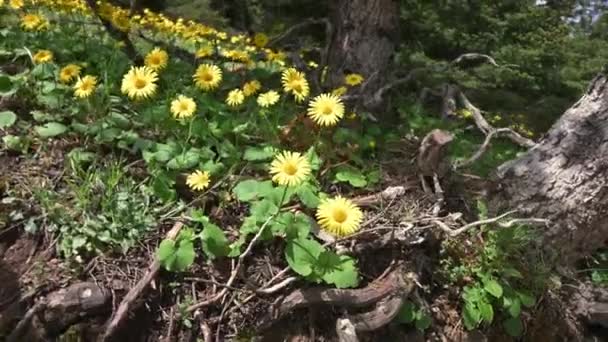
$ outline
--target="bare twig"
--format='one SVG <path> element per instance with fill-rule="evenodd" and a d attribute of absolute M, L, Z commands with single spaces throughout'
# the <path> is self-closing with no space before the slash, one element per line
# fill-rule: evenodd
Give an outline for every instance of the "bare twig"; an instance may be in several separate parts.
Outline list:
<path fill-rule="evenodd" d="M 111 318 L 106 328 L 102 338 L 103 342 L 109 340 L 115 333 L 136 300 L 157 275 L 160 269 L 160 261 L 155 257 L 153 262 L 144 276 L 127 294 L 123 299 L 115 312 Z M 175 239 L 183 226 L 183 222 L 177 221 L 165 237 L 168 239 Z"/>
<path fill-rule="evenodd" d="M 512 219 L 506 222 L 498 222 L 502 219 L 517 212 L 517 210 L 513 210 L 502 214 L 496 217 L 477 221 L 467 224 L 458 229 L 454 229 L 450 228 L 447 224 L 439 219 L 432 219 L 433 224 L 445 232 L 451 237 L 454 237 L 459 235 L 474 227 L 495 223 L 500 227 L 505 228 L 511 227 L 516 224 L 523 224 L 546 225 L 550 223 L 550 221 L 545 219 L 537 218 L 518 218 Z"/>
<path fill-rule="evenodd" d="M 451 66 L 461 63 L 463 61 L 474 60 L 479 59 L 483 60 L 492 65 L 496 67 L 500 67 L 499 66 L 494 59 L 490 56 L 485 54 L 477 53 L 465 53 L 461 55 L 448 64 Z"/>
<path fill-rule="evenodd" d="M 288 286 L 292 283 L 298 280 L 296 277 L 288 277 L 282 281 L 270 287 L 259 289 L 255 291 L 258 294 L 265 294 L 263 295 L 273 294 L 283 289 Z"/>

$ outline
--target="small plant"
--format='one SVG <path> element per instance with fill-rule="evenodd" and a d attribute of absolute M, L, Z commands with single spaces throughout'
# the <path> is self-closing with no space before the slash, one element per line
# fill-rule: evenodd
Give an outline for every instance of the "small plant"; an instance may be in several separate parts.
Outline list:
<path fill-rule="evenodd" d="M 416 307 L 416 305 L 410 301 L 406 301 L 401 308 L 395 319 L 396 322 L 404 324 L 414 324 L 417 330 L 421 331 L 421 332 L 429 328 L 432 322 L 431 316 L 427 312 L 421 308 Z"/>
<path fill-rule="evenodd" d="M 537 303 L 533 292 L 539 292 L 544 286 L 544 281 L 547 277 L 547 268 L 542 265 L 537 257 L 529 254 L 535 237 L 533 229 L 523 226 L 504 227 L 483 226 L 481 231 L 482 237 L 479 247 L 467 250 L 463 249 L 458 242 L 450 241 L 445 244 L 446 250 L 453 255 L 443 260 L 443 273 L 452 284 L 465 284 L 462 288 L 461 296 L 463 304 L 461 316 L 465 327 L 469 330 L 475 329 L 481 324 L 492 324 L 495 320 L 500 319 L 505 330 L 511 336 L 520 336 L 523 331 L 523 324 L 521 318 L 522 309 L 531 308 Z M 478 206 L 480 218 L 487 218 L 487 211 L 483 203 L 479 201 Z"/>

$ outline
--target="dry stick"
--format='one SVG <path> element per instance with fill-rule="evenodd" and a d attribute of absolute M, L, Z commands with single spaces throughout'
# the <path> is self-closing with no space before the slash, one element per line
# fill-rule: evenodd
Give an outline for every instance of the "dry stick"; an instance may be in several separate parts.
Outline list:
<path fill-rule="evenodd" d="M 217 294 L 213 297 L 207 300 L 196 303 L 190 306 L 186 310 L 186 312 L 192 312 L 200 308 L 213 304 L 224 296 L 227 292 L 229 287 L 231 287 L 237 276 L 243 263 L 243 260 L 248 256 L 252 249 L 254 244 L 255 244 L 265 230 L 266 227 L 277 214 L 277 212 L 266 220 L 257 233 L 251 241 L 245 251 L 239 256 L 237 264 L 232 271 L 231 275 L 226 284 L 224 288 Z"/>
<path fill-rule="evenodd" d="M 7 342 L 16 342 L 20 341 L 23 337 L 22 335 L 29 326 L 32 319 L 34 315 L 46 308 L 46 300 L 43 299 L 32 306 L 26 313 L 23 318 L 19 321 L 17 325 L 11 334 L 7 338 Z"/>
<path fill-rule="evenodd" d="M 102 338 L 102 341 L 108 341 L 114 334 L 123 320 L 124 320 L 131 306 L 139 296 L 147 287 L 152 280 L 156 277 L 160 269 L 160 261 L 155 257 L 153 262 L 144 276 L 126 295 L 121 302 L 118 308 L 113 315 L 106 329 Z M 184 224 L 180 220 L 173 225 L 170 231 L 166 235 L 166 239 L 175 239 L 179 233 Z"/>
<path fill-rule="evenodd" d="M 255 291 L 255 293 L 260 294 L 264 294 L 266 295 L 275 293 L 281 290 L 289 285 L 294 282 L 298 280 L 296 277 L 288 277 L 282 281 L 270 287 L 260 289 Z"/>
<path fill-rule="evenodd" d="M 513 210 L 505 213 L 496 217 L 477 221 L 467 224 L 458 229 L 453 229 L 449 228 L 447 224 L 437 219 L 431 221 L 439 228 L 447 233 L 450 237 L 454 237 L 472 228 L 483 225 L 488 224 L 495 223 L 505 217 L 517 212 L 517 210 Z M 506 228 L 510 227 L 515 224 L 547 224 L 551 222 L 545 219 L 535 218 L 516 218 L 504 223 L 497 223 L 501 227 Z"/>

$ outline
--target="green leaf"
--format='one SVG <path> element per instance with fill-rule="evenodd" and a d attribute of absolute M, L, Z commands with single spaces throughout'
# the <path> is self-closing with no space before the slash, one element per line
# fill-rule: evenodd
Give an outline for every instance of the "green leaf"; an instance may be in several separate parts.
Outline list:
<path fill-rule="evenodd" d="M 481 314 L 476 305 L 470 302 L 466 302 L 463 311 L 462 316 L 464 325 L 467 330 L 472 330 L 476 328 L 481 320 Z"/>
<path fill-rule="evenodd" d="M 217 226 L 211 223 L 206 223 L 202 232 L 201 235 L 203 250 L 207 256 L 211 259 L 228 255 L 230 251 L 229 242 L 223 230 L 222 230 Z"/>
<path fill-rule="evenodd" d="M 355 259 L 344 255 L 338 257 L 334 252 L 323 252 L 320 256 L 329 254 L 328 256 L 332 263 L 337 259 L 338 263 L 332 266 L 332 268 L 326 271 L 322 278 L 326 283 L 333 284 L 338 288 L 350 288 L 358 286 L 359 282 L 359 275 L 355 263 Z"/>
<path fill-rule="evenodd" d="M 502 287 L 496 280 L 492 279 L 486 279 L 488 280 L 484 280 L 484 289 L 493 296 L 497 298 L 501 298 L 503 294 L 503 289 Z"/>
<path fill-rule="evenodd" d="M 0 94 L 6 94 L 10 93 L 13 89 L 13 83 L 9 77 L 5 75 L 0 75 Z"/>
<path fill-rule="evenodd" d="M 513 298 L 512 301 L 511 305 L 508 307 L 508 311 L 511 316 L 515 318 L 519 316 L 521 312 L 521 302 L 519 298 Z"/>
<path fill-rule="evenodd" d="M 415 318 L 415 311 L 416 309 L 414 304 L 410 301 L 405 301 L 405 302 L 400 309 L 398 313 L 396 318 L 397 322 L 407 324 L 413 322 Z"/>
<path fill-rule="evenodd" d="M 240 182 L 234 187 L 233 192 L 238 200 L 246 202 L 251 201 L 259 197 L 262 197 L 274 189 L 271 181 L 265 181 L 261 182 L 256 180 L 246 180 Z"/>
<path fill-rule="evenodd" d="M 251 207 L 250 212 L 251 216 L 255 218 L 259 222 L 263 222 L 273 215 L 277 213 L 279 209 L 274 203 L 266 199 L 258 202 L 254 202 Z"/>
<path fill-rule="evenodd" d="M 193 148 L 191 150 L 176 156 L 167 163 L 167 168 L 175 170 L 181 170 L 188 169 L 192 168 L 198 164 L 200 159 L 199 155 Z"/>
<path fill-rule="evenodd" d="M 477 305 L 478 308 L 480 313 L 481 318 L 486 322 L 491 323 L 493 320 L 494 315 L 494 311 L 492 305 L 484 301 L 480 301 Z"/>
<path fill-rule="evenodd" d="M 171 178 L 165 173 L 159 173 L 154 176 L 152 187 L 155 195 L 164 202 L 168 202 L 174 200 L 176 197 L 176 193 L 174 187 L 175 180 Z"/>
<path fill-rule="evenodd" d="M 297 188 L 296 193 L 301 202 L 308 208 L 316 208 L 319 204 L 320 200 L 316 193 L 318 189 L 308 183 L 305 183 Z"/>
<path fill-rule="evenodd" d="M 478 200 L 477 203 L 477 208 L 480 220 L 481 219 L 487 219 L 488 217 L 488 210 L 486 204 L 482 200 Z"/>
<path fill-rule="evenodd" d="M 367 181 L 364 175 L 360 171 L 352 169 L 344 169 L 337 172 L 334 178 L 339 182 L 347 182 L 354 187 L 364 187 L 367 185 Z"/>
<path fill-rule="evenodd" d="M 416 329 L 420 331 L 423 331 L 429 328 L 432 322 L 430 315 L 429 315 L 425 312 L 421 312 L 418 318 L 415 323 Z"/>
<path fill-rule="evenodd" d="M 510 277 L 514 278 L 523 279 L 523 275 L 516 269 L 511 267 L 507 267 L 501 270 L 502 274 L 506 277 Z"/>
<path fill-rule="evenodd" d="M 265 193 L 261 193 L 260 196 L 271 201 L 278 206 L 282 206 L 290 202 L 293 195 L 296 191 L 296 188 L 292 187 L 279 186 Z M 282 199 L 282 204 L 281 202 Z"/>
<path fill-rule="evenodd" d="M 319 256 L 324 248 L 316 240 L 299 238 L 299 239 L 290 240 L 287 244 L 285 250 L 285 257 L 290 268 L 302 276 L 307 276 L 312 273 L 313 267 L 316 263 Z"/>
<path fill-rule="evenodd" d="M 276 153 L 276 149 L 269 146 L 263 147 L 247 147 L 244 153 L 243 158 L 248 161 L 262 161 L 271 159 Z"/>
<path fill-rule="evenodd" d="M 44 138 L 47 138 L 57 136 L 67 131 L 68 127 L 62 124 L 55 122 L 49 122 L 42 126 L 35 126 L 34 128 L 38 135 Z"/>
<path fill-rule="evenodd" d="M 14 112 L 10 111 L 4 111 L 0 112 L 0 129 L 3 129 L 11 126 L 16 122 L 17 118 L 16 114 Z"/>
<path fill-rule="evenodd" d="M 526 308 L 530 308 L 534 306 L 536 302 L 536 299 L 532 295 L 522 292 L 517 292 L 517 294 L 521 302 Z"/>
<path fill-rule="evenodd" d="M 520 319 L 518 318 L 509 318 L 503 322 L 503 327 L 508 334 L 513 337 L 518 337 L 522 335 L 523 331 L 523 325 Z"/>
<path fill-rule="evenodd" d="M 312 147 L 308 148 L 310 149 L 306 152 L 305 156 L 308 160 L 313 171 L 317 171 L 321 168 L 322 161 L 316 152 L 316 151 L 313 145 Z"/>
<path fill-rule="evenodd" d="M 176 244 L 174 240 L 170 239 L 164 239 L 160 244 L 157 250 L 157 256 L 159 260 L 161 263 L 165 263 L 172 257 L 176 250 Z"/>
<path fill-rule="evenodd" d="M 194 262 L 195 254 L 193 244 L 191 240 L 181 238 L 181 233 L 178 242 L 171 239 L 164 239 L 160 244 L 157 250 L 157 256 L 159 261 L 164 268 L 169 271 L 184 271 Z"/>
<path fill-rule="evenodd" d="M 18 151 L 24 148 L 24 142 L 22 138 L 22 137 L 11 135 L 7 135 L 2 138 L 3 143 L 5 144 L 7 148 L 13 150 Z"/>
<path fill-rule="evenodd" d="M 272 222 L 270 227 L 273 235 L 285 236 L 287 240 L 307 237 L 310 231 L 310 219 L 304 214 L 300 212 L 294 214 L 290 212 L 284 212 L 277 216 L 275 220 Z"/>
<path fill-rule="evenodd" d="M 173 267 L 176 271 L 184 271 L 191 266 L 195 258 L 195 254 L 193 244 L 191 241 L 181 241 L 177 250 L 175 254 L 176 258 Z"/>

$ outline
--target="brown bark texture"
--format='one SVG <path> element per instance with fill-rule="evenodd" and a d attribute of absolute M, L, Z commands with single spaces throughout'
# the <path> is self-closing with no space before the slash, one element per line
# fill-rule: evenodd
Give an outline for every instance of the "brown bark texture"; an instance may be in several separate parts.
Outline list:
<path fill-rule="evenodd" d="M 497 170 L 495 178 L 497 186 L 490 194 L 490 207 L 497 210 L 516 209 L 525 216 L 549 219 L 552 223 L 543 231 L 541 244 L 556 257 L 556 261 L 562 264 L 571 264 L 582 257 L 605 245 L 608 238 L 608 77 L 601 73 L 594 80 L 578 102 L 568 109 L 541 140 L 521 157 L 503 165 Z"/>
<path fill-rule="evenodd" d="M 333 27 L 333 32 L 328 52 L 329 80 L 329 86 L 334 87 L 342 85 L 344 80 L 344 75 L 350 73 L 358 73 L 366 77 L 365 94 L 373 94 L 383 83 L 387 76 L 395 46 L 394 38 L 398 27 L 399 5 L 396 0 L 337 0 L 331 2 L 331 20 Z"/>

